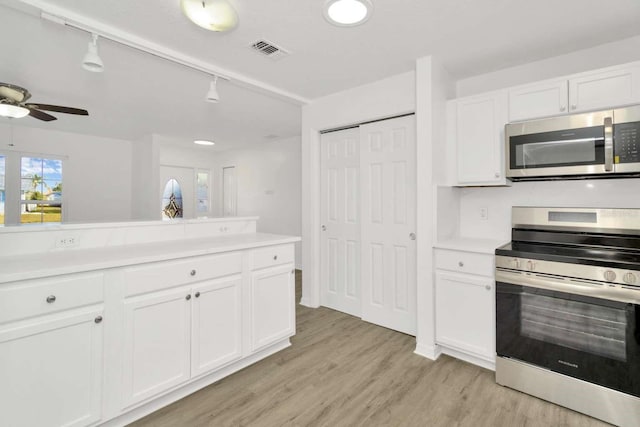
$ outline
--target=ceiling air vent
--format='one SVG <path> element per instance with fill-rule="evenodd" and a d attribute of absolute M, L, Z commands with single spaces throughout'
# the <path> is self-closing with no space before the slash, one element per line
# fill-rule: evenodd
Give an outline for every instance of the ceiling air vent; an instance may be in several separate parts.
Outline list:
<path fill-rule="evenodd" d="M 268 41 L 261 39 L 251 44 L 250 47 L 254 50 L 272 59 L 277 60 L 289 54 L 289 52 L 282 48 Z"/>

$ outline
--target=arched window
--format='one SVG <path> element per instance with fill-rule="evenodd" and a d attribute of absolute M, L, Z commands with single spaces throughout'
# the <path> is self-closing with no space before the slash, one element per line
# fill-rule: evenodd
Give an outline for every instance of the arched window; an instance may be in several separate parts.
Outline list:
<path fill-rule="evenodd" d="M 183 217 L 183 204 L 181 188 L 176 179 L 170 178 L 164 188 L 162 200 L 162 216 L 163 220 L 166 220 Z"/>

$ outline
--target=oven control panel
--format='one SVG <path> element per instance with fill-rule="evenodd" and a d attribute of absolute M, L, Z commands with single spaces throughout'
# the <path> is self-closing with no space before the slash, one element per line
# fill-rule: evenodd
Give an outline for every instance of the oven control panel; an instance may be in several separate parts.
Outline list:
<path fill-rule="evenodd" d="M 615 163 L 636 163 L 640 162 L 640 122 L 635 122 L 631 123 L 617 124 L 614 127 L 614 147 Z"/>

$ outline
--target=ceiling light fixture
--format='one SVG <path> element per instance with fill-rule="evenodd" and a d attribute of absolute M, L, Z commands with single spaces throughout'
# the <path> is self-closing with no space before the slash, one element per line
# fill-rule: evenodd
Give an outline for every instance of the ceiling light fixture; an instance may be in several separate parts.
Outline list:
<path fill-rule="evenodd" d="M 210 84 L 210 86 L 205 99 L 207 102 L 214 103 L 218 103 L 220 99 L 219 92 L 218 94 L 217 87 L 217 82 L 218 78 L 217 76 L 213 76 L 213 80 Z"/>
<path fill-rule="evenodd" d="M 227 0 L 181 0 L 181 6 L 183 14 L 189 18 L 193 22 L 197 25 L 205 29 L 216 32 L 220 32 L 229 31 L 235 28 L 238 24 L 238 16 L 235 10 Z"/>
<path fill-rule="evenodd" d="M 195 140 L 194 143 L 198 145 L 208 146 L 212 146 L 215 145 L 215 142 L 206 140 Z"/>
<path fill-rule="evenodd" d="M 373 11 L 373 6 L 370 0 L 329 0 L 325 1 L 324 14 L 325 19 L 333 25 L 347 27 L 361 25 L 369 19 Z"/>
<path fill-rule="evenodd" d="M 10 104 L 4 103 L 0 103 L 0 116 L 4 117 L 13 118 L 21 118 L 27 116 L 31 112 L 27 108 L 17 105 Z"/>
<path fill-rule="evenodd" d="M 88 50 L 83 59 L 82 63 L 82 67 L 86 70 L 93 72 L 103 72 L 104 68 L 103 62 L 98 54 L 98 50 L 97 45 L 98 35 L 92 32 L 92 41 L 88 43 Z"/>

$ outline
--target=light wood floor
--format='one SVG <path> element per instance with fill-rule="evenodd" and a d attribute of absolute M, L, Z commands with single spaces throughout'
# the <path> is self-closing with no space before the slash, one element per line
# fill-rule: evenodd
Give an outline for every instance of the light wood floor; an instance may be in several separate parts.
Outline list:
<path fill-rule="evenodd" d="M 597 420 L 495 384 L 492 372 L 444 355 L 434 362 L 414 354 L 415 341 L 413 337 L 370 324 L 348 315 L 325 308 L 313 309 L 297 306 L 297 335 L 293 338 L 291 347 L 228 377 L 134 423 L 137 427 L 190 426 L 395 426 L 491 426 L 607 426 Z M 299 301 L 300 275 L 298 271 L 296 281 Z"/>

